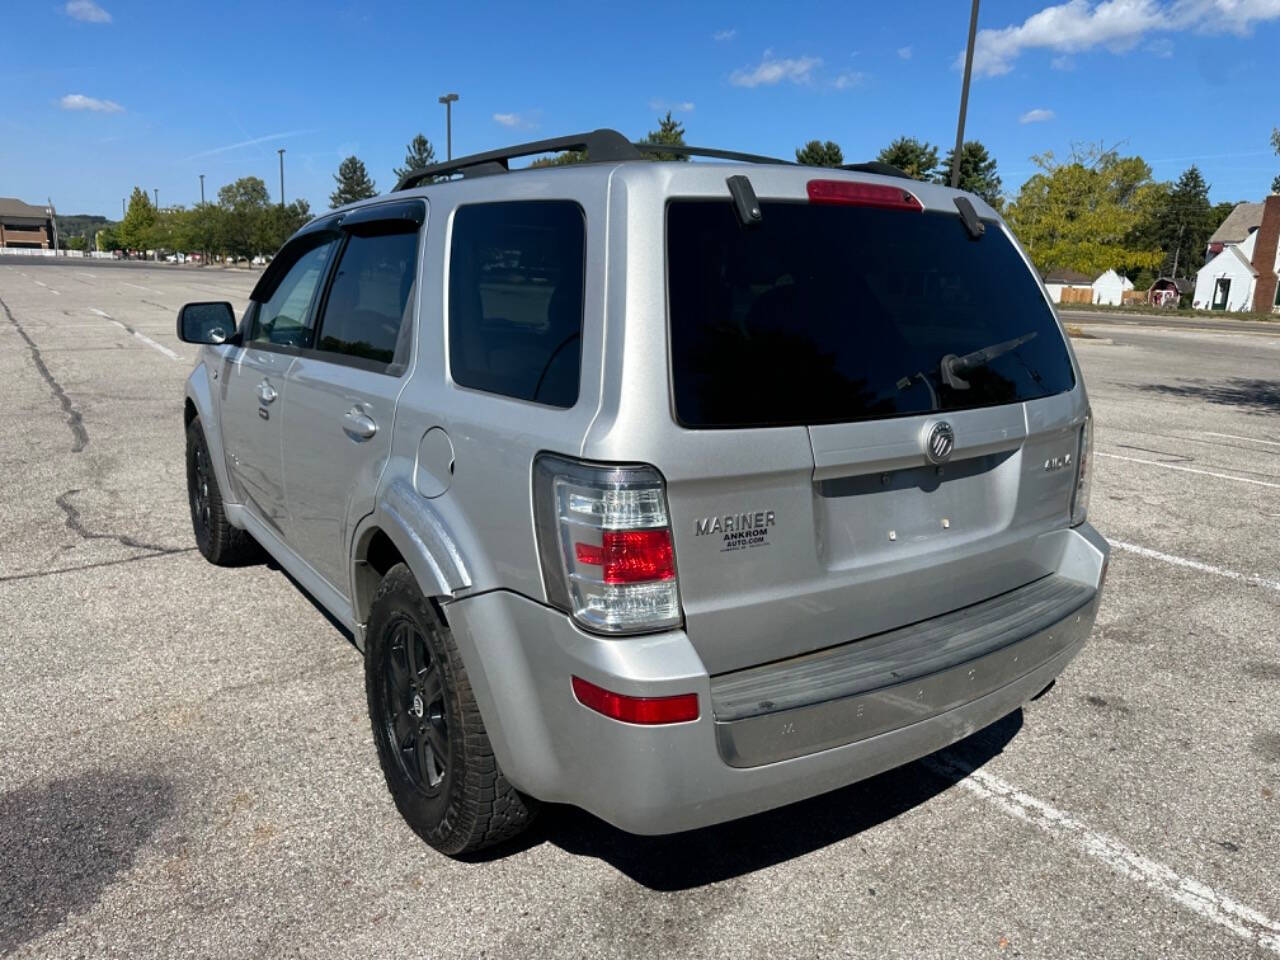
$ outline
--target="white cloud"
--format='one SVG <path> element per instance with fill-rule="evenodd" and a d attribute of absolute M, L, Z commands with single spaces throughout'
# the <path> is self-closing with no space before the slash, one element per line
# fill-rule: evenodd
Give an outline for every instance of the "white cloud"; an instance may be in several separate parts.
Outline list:
<path fill-rule="evenodd" d="M 734 38 L 737 32 L 735 28 L 730 28 L 717 31 L 712 35 L 712 39 L 717 42 L 725 42 Z"/>
<path fill-rule="evenodd" d="M 754 67 L 735 70 L 730 76 L 730 81 L 733 85 L 750 88 L 775 85 L 783 81 L 787 81 L 796 84 L 807 84 L 812 82 L 814 70 L 821 66 L 822 62 L 821 58 L 806 56 L 794 58 L 775 58 L 770 50 L 765 50 L 760 63 Z"/>
<path fill-rule="evenodd" d="M 512 113 L 494 113 L 492 119 L 499 124 L 508 127 L 518 127 L 521 123 L 521 119 L 518 114 Z"/>
<path fill-rule="evenodd" d="M 113 20 L 109 13 L 92 0 L 68 0 L 64 8 L 65 13 L 74 19 L 94 23 L 109 23 Z"/>
<path fill-rule="evenodd" d="M 1056 70 L 1063 71 L 1072 71 L 1075 67 L 1075 61 L 1071 56 L 1065 55 L 1061 55 L 1051 59 L 1051 67 Z"/>
<path fill-rule="evenodd" d="M 904 60 L 910 60 L 913 52 L 912 46 L 909 45 L 898 48 L 897 55 Z"/>
<path fill-rule="evenodd" d="M 868 77 L 865 73 L 858 71 L 846 71 L 837 75 L 831 83 L 832 87 L 838 90 L 850 89 L 862 86 Z"/>
<path fill-rule="evenodd" d="M 695 103 L 692 101 L 667 101 L 661 98 L 650 98 L 648 105 L 652 111 L 660 112 L 669 110 L 674 113 L 689 113 L 695 111 Z"/>
<path fill-rule="evenodd" d="M 1049 121 L 1055 118 L 1055 113 L 1052 109 L 1038 108 L 1034 108 L 1019 116 L 1019 124 L 1026 124 Z"/>
<path fill-rule="evenodd" d="M 124 111 L 123 107 L 114 101 L 95 98 L 79 94 L 67 94 L 60 99 L 59 104 L 64 110 L 85 110 L 111 113 Z"/>
<path fill-rule="evenodd" d="M 1039 10 L 1020 24 L 978 31 L 975 47 L 974 70 L 980 75 L 993 76 L 1008 73 L 1019 56 L 1027 50 L 1042 49 L 1061 55 L 1053 62 L 1061 70 L 1062 55 L 1078 53 L 1101 47 L 1115 53 L 1127 52 L 1151 34 L 1190 30 L 1208 33 L 1228 32 L 1246 35 L 1256 23 L 1280 19 L 1280 0 L 1071 0 Z M 958 55 L 957 64 L 963 65 L 963 54 Z"/>

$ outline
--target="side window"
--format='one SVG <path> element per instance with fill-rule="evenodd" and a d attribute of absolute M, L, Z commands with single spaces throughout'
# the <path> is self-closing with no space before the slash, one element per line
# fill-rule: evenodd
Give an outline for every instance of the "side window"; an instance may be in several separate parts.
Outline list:
<path fill-rule="evenodd" d="M 583 314 L 585 219 L 581 206 L 571 201 L 520 201 L 462 206 L 454 214 L 449 274 L 449 357 L 451 377 L 457 384 L 520 399 L 561 407 L 574 406 L 579 392 Z"/>
<path fill-rule="evenodd" d="M 403 331 L 406 350 L 409 327 L 406 317 L 416 272 L 418 240 L 417 225 L 400 222 L 392 225 L 372 224 L 372 228 L 381 228 L 375 234 L 358 233 L 350 236 L 337 267 L 325 305 L 319 333 L 318 349 L 369 361 L 380 368 L 395 362 Z M 403 362 L 405 349 L 399 358 Z"/>
<path fill-rule="evenodd" d="M 335 242 L 330 238 L 302 254 L 283 276 L 268 297 L 259 304 L 248 340 L 299 347 L 307 346 L 310 339 L 308 320 L 309 307 L 322 278 L 326 262 Z"/>

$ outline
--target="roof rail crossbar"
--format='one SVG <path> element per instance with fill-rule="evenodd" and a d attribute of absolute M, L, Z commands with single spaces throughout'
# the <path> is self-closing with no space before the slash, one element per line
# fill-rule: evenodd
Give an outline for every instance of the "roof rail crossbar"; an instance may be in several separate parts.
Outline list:
<path fill-rule="evenodd" d="M 703 147 L 645 142 L 633 144 L 635 149 L 645 154 L 666 154 L 689 157 L 704 157 L 763 164 L 797 165 L 792 161 L 761 155 Z"/>
<path fill-rule="evenodd" d="M 508 170 L 510 159 L 546 153 L 573 150 L 586 152 L 593 161 L 637 160 L 642 158 L 641 152 L 616 130 L 602 128 L 590 132 L 526 143 L 466 156 L 414 170 L 404 176 L 397 184 L 393 192 L 408 189 L 437 177 L 459 174 L 465 176 L 490 175 Z"/>

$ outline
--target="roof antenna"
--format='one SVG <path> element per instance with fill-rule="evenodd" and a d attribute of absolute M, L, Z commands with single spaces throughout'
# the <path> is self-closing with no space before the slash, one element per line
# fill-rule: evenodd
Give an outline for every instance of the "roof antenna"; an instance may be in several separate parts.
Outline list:
<path fill-rule="evenodd" d="M 751 227 L 758 226 L 762 221 L 762 214 L 759 202 L 748 178 L 743 175 L 734 175 L 727 178 L 726 182 L 733 201 L 739 222 L 742 227 Z"/>

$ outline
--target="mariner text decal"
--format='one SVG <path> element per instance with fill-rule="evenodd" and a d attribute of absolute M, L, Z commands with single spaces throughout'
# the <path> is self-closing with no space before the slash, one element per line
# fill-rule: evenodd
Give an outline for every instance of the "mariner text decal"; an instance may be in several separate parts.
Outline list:
<path fill-rule="evenodd" d="M 702 518 L 695 521 L 695 536 L 719 535 L 721 539 L 721 552 L 726 552 L 768 545 L 768 528 L 775 526 L 775 512 L 771 510 Z"/>

